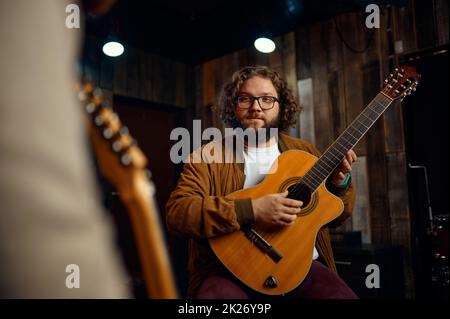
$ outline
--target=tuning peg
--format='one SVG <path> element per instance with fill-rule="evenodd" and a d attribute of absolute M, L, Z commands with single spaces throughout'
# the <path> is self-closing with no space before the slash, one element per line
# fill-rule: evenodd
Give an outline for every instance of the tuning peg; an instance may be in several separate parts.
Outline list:
<path fill-rule="evenodd" d="M 130 165 L 132 161 L 131 157 L 126 153 L 121 156 L 121 163 L 126 166 Z"/>
<path fill-rule="evenodd" d="M 88 103 L 85 108 L 86 112 L 89 114 L 95 113 L 93 112 L 96 110 L 96 106 L 95 104 L 91 102 L 92 103 Z"/>
<path fill-rule="evenodd" d="M 408 85 L 412 83 L 413 82 L 409 79 L 407 79 L 406 82 Z"/>
<path fill-rule="evenodd" d="M 122 126 L 119 131 L 119 134 L 123 136 L 123 135 L 127 135 L 129 134 L 129 130 L 126 126 Z"/>
<path fill-rule="evenodd" d="M 112 129 L 110 128 L 105 128 L 103 131 L 103 135 L 105 138 L 106 139 L 110 139 L 114 134 Z"/>
<path fill-rule="evenodd" d="M 85 92 L 84 91 L 80 91 L 77 96 L 79 101 L 84 102 L 87 98 L 87 96 Z"/>
<path fill-rule="evenodd" d="M 392 72 L 389 76 L 389 77 L 393 77 L 393 76 Z"/>
<path fill-rule="evenodd" d="M 121 142 L 119 141 L 121 140 L 115 140 L 112 145 L 113 152 L 114 151 L 118 153 L 123 149 L 123 146 Z"/>
<path fill-rule="evenodd" d="M 386 79 L 385 78 L 384 83 L 388 83 L 388 80 Z"/>
<path fill-rule="evenodd" d="M 95 117 L 94 122 L 97 126 L 100 126 L 104 124 L 104 120 L 103 116 L 99 115 Z"/>
<path fill-rule="evenodd" d="M 394 71 L 397 72 L 400 70 L 397 68 L 395 68 Z"/>

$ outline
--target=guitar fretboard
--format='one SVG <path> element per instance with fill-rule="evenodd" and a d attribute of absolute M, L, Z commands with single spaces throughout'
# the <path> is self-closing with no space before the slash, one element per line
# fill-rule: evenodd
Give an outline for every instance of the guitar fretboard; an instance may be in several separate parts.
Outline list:
<path fill-rule="evenodd" d="M 368 105 L 354 120 L 351 124 L 336 140 L 322 155 L 319 159 L 303 178 L 303 181 L 309 188 L 313 192 L 320 186 L 337 167 L 341 162 L 348 151 L 353 148 L 366 133 L 376 121 L 384 112 L 392 102 L 393 100 L 384 94 L 380 92 Z"/>

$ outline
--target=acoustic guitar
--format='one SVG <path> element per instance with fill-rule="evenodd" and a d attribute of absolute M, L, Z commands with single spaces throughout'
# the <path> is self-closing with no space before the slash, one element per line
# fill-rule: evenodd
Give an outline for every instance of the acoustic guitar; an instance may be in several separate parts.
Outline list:
<path fill-rule="evenodd" d="M 223 236 L 219 236 L 208 240 L 215 254 L 231 273 L 249 287 L 263 294 L 276 295 L 287 293 L 301 284 L 310 269 L 317 234 L 321 227 L 332 221 L 342 213 L 344 205 L 340 199 L 328 191 L 325 185 L 327 179 L 342 161 L 348 150 L 352 149 L 376 121 L 395 100 L 402 99 L 416 89 L 420 78 L 414 67 L 403 67 L 394 71 L 384 82 L 383 88 L 379 93 L 355 119 L 351 124 L 319 158 L 301 150 L 288 150 L 279 156 L 277 166 L 272 166 L 271 171 L 260 184 L 228 195 L 231 199 L 257 198 L 270 194 L 288 191 L 288 198 L 300 200 L 304 203 L 295 223 L 287 227 L 264 229 L 248 227 Z"/>
<path fill-rule="evenodd" d="M 102 97 L 101 90 L 95 88 L 88 82 L 78 89 L 78 99 L 83 102 L 86 111 L 90 136 L 101 172 L 115 187 L 122 202 L 125 206 L 129 214 L 148 295 L 151 298 L 163 299 L 178 298 L 177 291 L 158 213 L 154 200 L 154 187 L 149 177 L 149 173 L 146 169 L 147 163 L 146 157 L 138 147 L 126 128 L 122 124 L 116 113 L 106 103 Z"/>

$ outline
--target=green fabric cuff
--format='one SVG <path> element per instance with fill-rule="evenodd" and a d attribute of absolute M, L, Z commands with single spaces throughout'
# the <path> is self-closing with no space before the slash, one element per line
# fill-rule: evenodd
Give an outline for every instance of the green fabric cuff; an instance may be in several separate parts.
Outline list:
<path fill-rule="evenodd" d="M 326 185 L 329 191 L 337 196 L 343 196 L 347 191 L 350 185 L 351 180 L 351 176 L 348 172 L 345 180 L 341 185 L 337 186 L 333 185 L 333 184 L 330 177 L 326 182 Z"/>
<path fill-rule="evenodd" d="M 348 185 L 349 181 L 351 177 L 350 173 L 347 173 L 344 182 L 337 186 L 336 187 L 341 189 L 345 189 Z"/>
<path fill-rule="evenodd" d="M 244 226 L 252 224 L 254 220 L 254 217 L 252 203 L 250 198 L 246 198 L 248 199 L 238 199 L 234 201 L 237 218 L 238 223 L 242 226 Z"/>

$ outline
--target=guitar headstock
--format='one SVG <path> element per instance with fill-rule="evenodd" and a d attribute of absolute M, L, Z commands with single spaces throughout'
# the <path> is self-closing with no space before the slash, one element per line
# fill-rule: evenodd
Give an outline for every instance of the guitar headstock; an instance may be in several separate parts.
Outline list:
<path fill-rule="evenodd" d="M 126 195 L 132 191 L 136 183 L 136 177 L 143 177 L 145 180 L 148 173 L 146 169 L 147 163 L 147 159 L 137 145 L 136 141 L 132 138 L 126 126 L 123 126 L 118 116 L 112 109 L 108 101 L 104 99 L 100 89 L 94 88 L 92 84 L 87 83 L 78 88 L 78 98 L 84 105 L 85 112 L 88 114 L 88 119 L 90 123 L 90 132 L 100 169 L 102 173 L 118 190 L 121 195 Z"/>
<path fill-rule="evenodd" d="M 402 99 L 411 94 L 416 88 L 420 79 L 420 75 L 416 71 L 415 67 L 403 66 L 394 70 L 384 81 L 382 92 L 394 100 L 398 99 Z"/>

